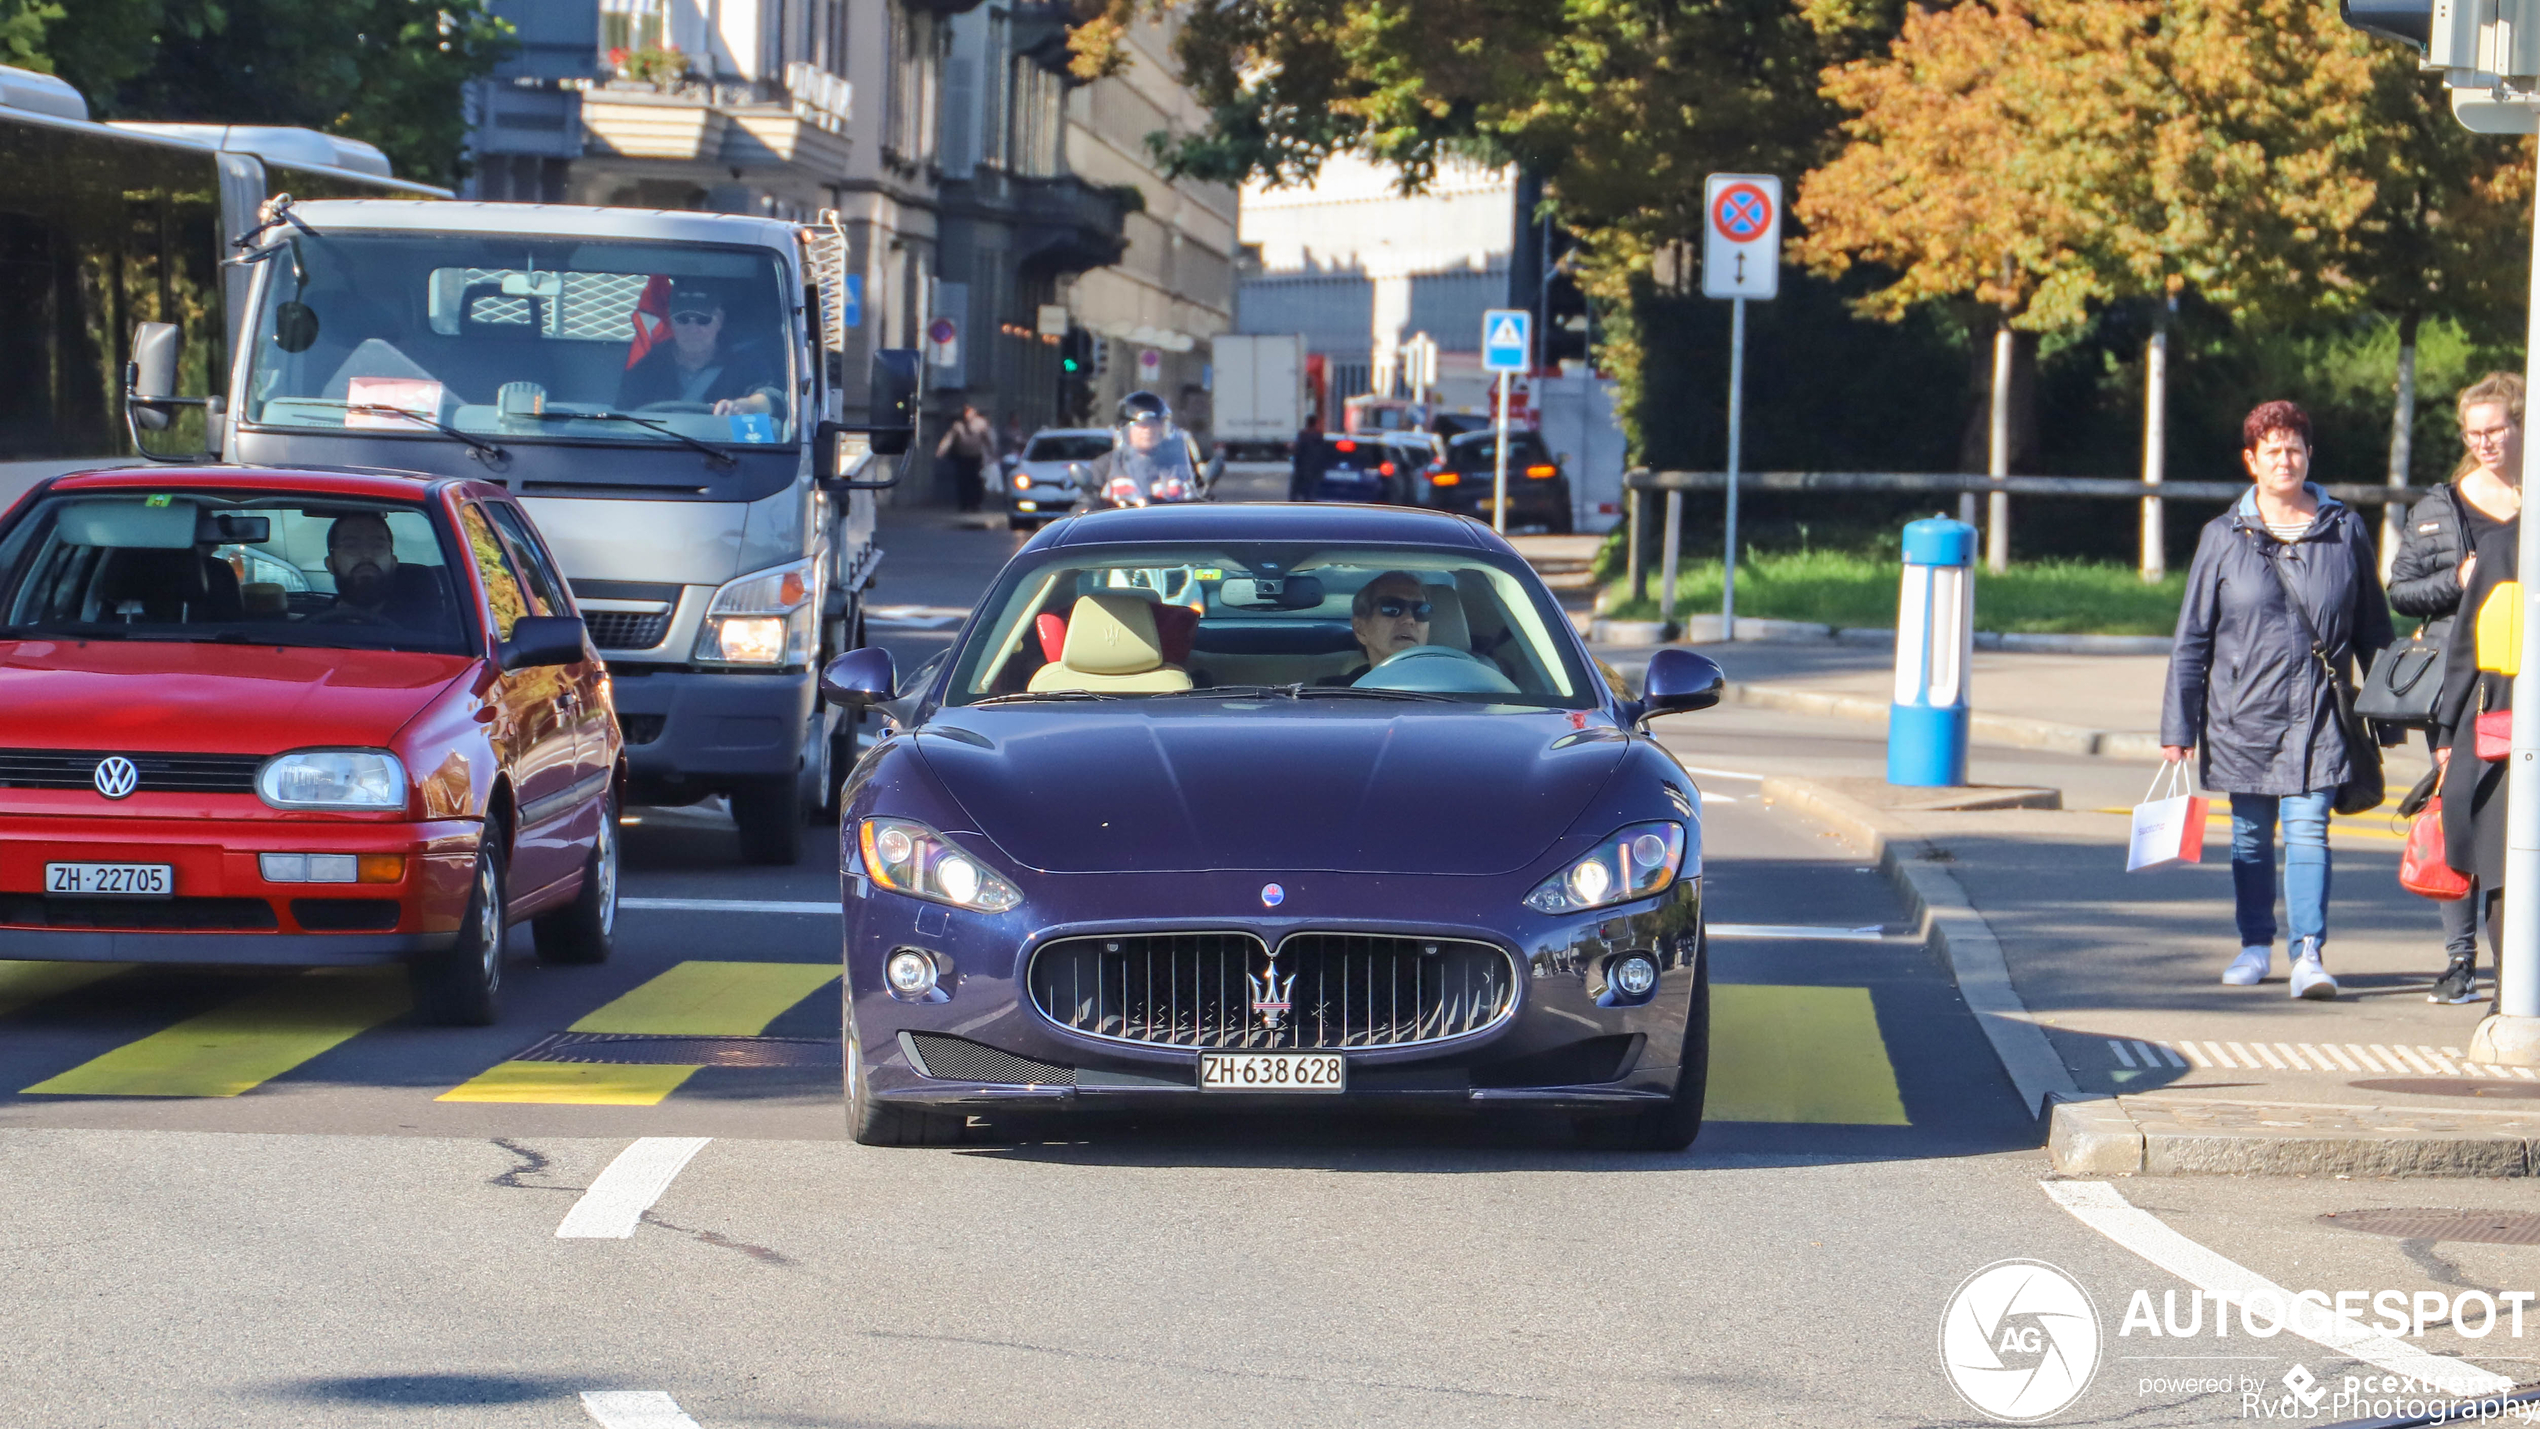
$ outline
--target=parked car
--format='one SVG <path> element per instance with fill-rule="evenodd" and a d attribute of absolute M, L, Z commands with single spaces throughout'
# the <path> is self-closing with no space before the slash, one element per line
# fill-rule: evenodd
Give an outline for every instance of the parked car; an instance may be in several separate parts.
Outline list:
<path fill-rule="evenodd" d="M 884 709 L 891 726 L 862 762 L 842 824 L 847 1104 L 852 1135 L 871 1145 L 961 1140 L 969 1117 L 1003 1112 L 1197 1107 L 1567 1112 L 1590 1142 L 1654 1149 L 1686 1146 L 1701 1124 L 1709 1030 L 1699 789 L 1646 726 L 1655 716 L 1717 703 L 1720 669 L 1691 650 L 1659 651 L 1636 700 L 1608 682 L 1542 582 L 1505 541 L 1468 521 L 1424 511 L 1204 505 L 1088 514 L 1023 545 L 955 640 L 902 691 L 886 650 L 848 651 L 823 673 L 830 698 Z"/>
<path fill-rule="evenodd" d="M 42 482 L 0 520 L 0 958 L 282 966 L 408 963 L 424 1015 L 447 1025 L 495 1021 L 512 924 L 531 921 L 541 961 L 588 964 L 608 957 L 617 905 L 617 805 L 626 767 L 608 679 L 545 540 L 503 487 L 475 480 L 235 468 L 93 472 Z"/>
<path fill-rule="evenodd" d="M 1108 428 L 1044 428 L 1034 433 L 1024 448 L 1020 459 L 1005 476 L 1005 495 L 1010 529 L 1029 530 L 1072 511 L 1084 493 L 1076 479 L 1088 465 L 1111 453 L 1116 435 Z"/>
<path fill-rule="evenodd" d="M 1574 519 L 1569 482 L 1561 460 L 1549 451 L 1538 432 L 1513 429 L 1508 436 L 1507 480 L 1509 508 L 1505 528 L 1538 527 L 1560 535 L 1572 532 Z M 1496 435 L 1488 429 L 1443 438 L 1443 457 L 1427 469 L 1417 503 L 1490 522 L 1496 471 Z"/>

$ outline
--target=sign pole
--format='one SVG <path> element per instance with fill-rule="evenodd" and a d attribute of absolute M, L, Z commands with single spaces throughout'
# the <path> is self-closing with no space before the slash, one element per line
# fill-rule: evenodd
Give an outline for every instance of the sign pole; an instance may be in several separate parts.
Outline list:
<path fill-rule="evenodd" d="M 1498 398 L 1495 422 L 1495 445 L 1493 519 L 1493 531 L 1504 533 L 1506 528 L 1508 411 L 1510 396 L 1510 374 L 1503 370 L 1498 376 Z"/>
<path fill-rule="evenodd" d="M 1730 368 L 1724 530 L 1724 580 L 1721 640 L 1735 640 L 1735 589 L 1738 549 L 1739 479 L 1741 461 L 1743 361 L 1746 298 L 1732 298 L 1732 346 Z"/>
<path fill-rule="evenodd" d="M 2497 1008 L 2477 1026 L 2469 1049 L 2472 1061 L 2523 1066 L 2540 1065 L 2540 578 L 2540 521 L 2521 521 L 2517 549 L 2523 603 L 2519 669 L 2512 683 L 2513 712 L 2505 791 L 2507 820 L 2501 939 L 2498 945 Z M 2540 378 L 2540 265 L 2534 265 L 2527 320 L 2526 382 Z M 2540 258 L 2540 210 L 2534 212 L 2533 253 Z M 2533 463 L 2527 450 L 2523 460 L 2526 473 Z"/>

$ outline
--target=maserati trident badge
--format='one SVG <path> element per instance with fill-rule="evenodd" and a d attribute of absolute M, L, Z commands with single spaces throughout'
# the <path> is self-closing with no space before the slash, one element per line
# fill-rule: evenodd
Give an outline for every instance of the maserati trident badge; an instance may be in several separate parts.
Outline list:
<path fill-rule="evenodd" d="M 95 767 L 92 780 L 100 795 L 113 801 L 129 797 L 137 787 L 138 773 L 136 765 L 128 758 L 118 755 L 101 760 Z"/>
<path fill-rule="evenodd" d="M 1261 1019 L 1266 1028 L 1274 1031 L 1280 1028 L 1283 1017 L 1291 1010 L 1290 993 L 1296 974 L 1290 973 L 1283 979 L 1278 972 L 1276 954 L 1272 954 L 1264 975 L 1247 977 L 1250 987 L 1250 1010 Z"/>
<path fill-rule="evenodd" d="M 1263 885 L 1260 895 L 1261 901 L 1265 907 L 1277 907 L 1284 901 L 1285 891 L 1280 884 L 1274 882 Z"/>

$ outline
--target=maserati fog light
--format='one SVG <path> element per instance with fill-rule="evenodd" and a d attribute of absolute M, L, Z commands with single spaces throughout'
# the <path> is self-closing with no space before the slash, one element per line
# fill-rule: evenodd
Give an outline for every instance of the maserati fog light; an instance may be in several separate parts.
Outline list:
<path fill-rule="evenodd" d="M 1627 998 L 1637 999 L 1647 996 L 1654 988 L 1658 979 L 1658 970 L 1654 960 L 1644 954 L 1634 953 L 1617 959 L 1609 970 L 1609 979 L 1614 989 Z"/>
<path fill-rule="evenodd" d="M 902 949 L 893 953 L 886 963 L 886 977 L 893 992 L 904 997 L 919 997 L 933 990 L 937 981 L 937 970 L 932 958 L 918 950 Z"/>

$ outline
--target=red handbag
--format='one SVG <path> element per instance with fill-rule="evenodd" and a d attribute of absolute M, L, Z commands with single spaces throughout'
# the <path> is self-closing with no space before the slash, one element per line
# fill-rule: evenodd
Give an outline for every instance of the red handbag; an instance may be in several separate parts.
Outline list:
<path fill-rule="evenodd" d="M 2483 712 L 2477 716 L 2475 728 L 2475 751 L 2478 759 L 2484 762 L 2501 762 L 2510 756 L 2512 728 L 2512 712 L 2508 710 Z"/>
<path fill-rule="evenodd" d="M 2439 797 L 2430 800 L 2411 824 L 2400 864 L 2400 882 L 2407 891 L 2438 901 L 2454 901 L 2468 896 L 2472 882 L 2447 864 Z"/>

